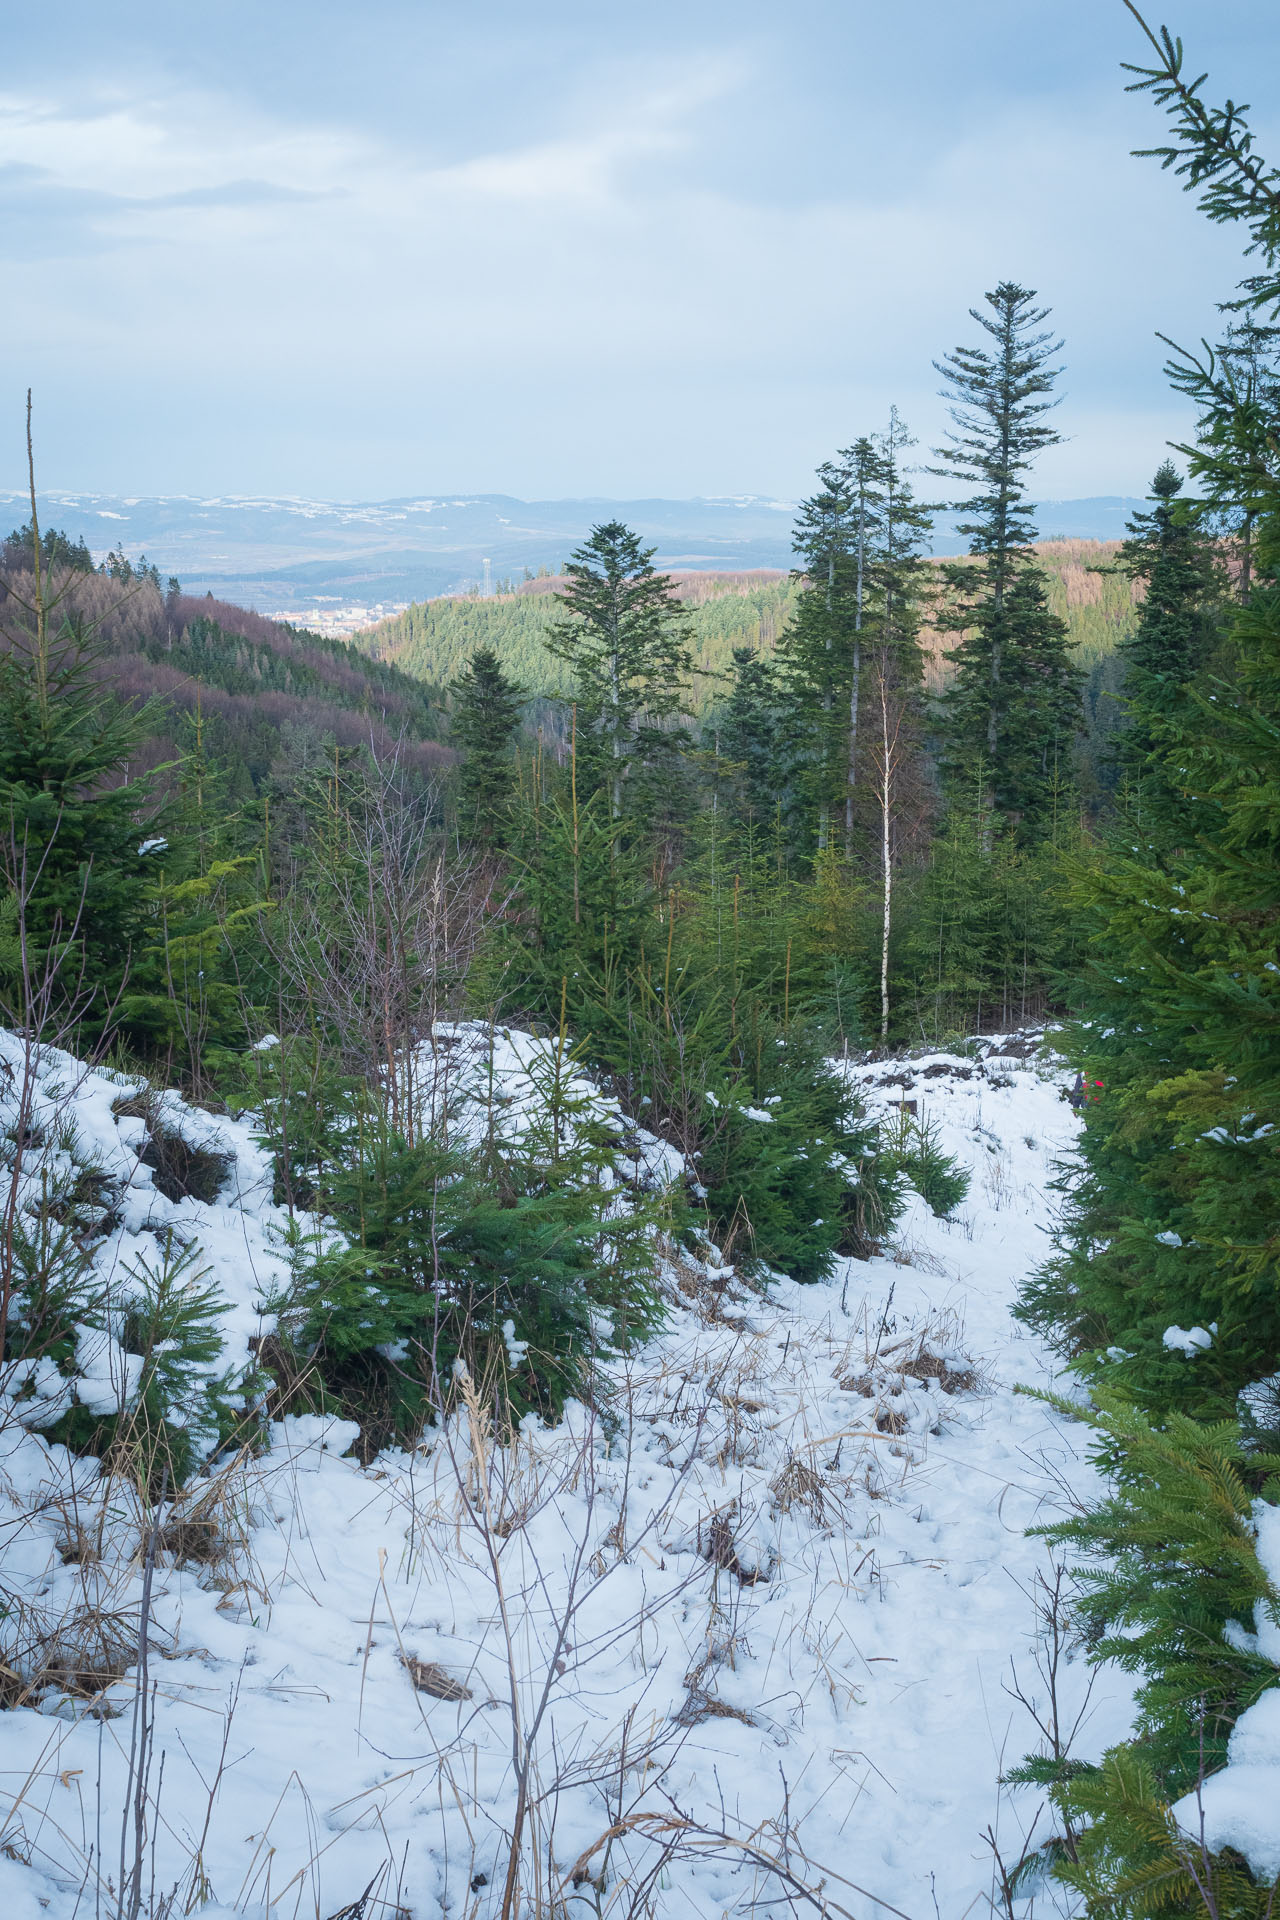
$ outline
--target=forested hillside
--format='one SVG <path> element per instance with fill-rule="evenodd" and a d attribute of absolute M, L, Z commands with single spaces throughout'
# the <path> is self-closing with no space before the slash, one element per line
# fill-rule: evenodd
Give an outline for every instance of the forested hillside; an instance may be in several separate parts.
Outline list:
<path fill-rule="evenodd" d="M 354 644 L 373 657 L 443 686 L 454 680 L 478 647 L 493 648 L 507 672 L 533 695 L 562 695 L 570 678 L 545 648 L 546 624 L 557 612 L 552 596 L 565 588 L 565 576 L 547 576 L 525 582 L 514 591 L 490 596 L 442 597 L 418 603 L 355 638 Z M 714 701 L 735 645 L 772 653 L 794 607 L 797 586 L 786 574 L 764 570 L 741 573 L 678 573 L 671 575 L 677 600 L 690 609 L 694 704 L 702 712 Z"/>
<path fill-rule="evenodd" d="M 174 580 L 165 591 L 151 569 L 119 561 L 99 572 L 78 549 L 76 566 L 60 566 L 56 534 L 52 577 L 56 618 L 94 638 L 97 676 L 129 703 L 149 703 L 147 726 L 133 763 L 139 773 L 190 751 L 199 726 L 204 757 L 225 772 L 234 794 L 245 797 L 260 789 L 283 755 L 308 753 L 329 740 L 346 749 L 403 738 L 424 769 L 445 764 L 450 755 L 439 743 L 441 720 L 432 689 L 395 666 L 380 663 L 348 645 L 275 622 L 227 602 L 184 594 Z M 17 537 L 0 546 L 0 648 L 9 645 L 34 588 L 29 546 Z"/>
<path fill-rule="evenodd" d="M 355 638 L 352 644 L 375 659 L 447 688 L 479 647 L 491 648 L 514 681 L 534 696 L 564 696 L 570 678 L 546 648 L 546 627 L 555 610 L 548 597 L 564 588 L 563 575 L 530 580 L 508 593 L 438 598 L 418 603 Z M 1051 609 L 1066 621 L 1074 654 L 1084 673 L 1084 769 L 1091 792 L 1099 785 L 1094 768 L 1119 712 L 1106 693 L 1115 691 L 1120 679 L 1116 649 L 1132 633 L 1140 590 L 1128 575 L 1111 571 L 1119 543 L 1064 539 L 1042 542 L 1035 550 L 1044 570 Z M 725 699 L 734 648 L 746 647 L 771 657 L 794 614 L 800 586 L 792 575 L 761 571 L 742 573 L 673 573 L 676 600 L 690 609 L 691 712 L 703 718 Z M 950 640 L 927 627 L 922 632 L 928 685 L 939 688 L 947 672 L 941 653 Z"/>
<path fill-rule="evenodd" d="M 356 637 L 354 644 L 372 657 L 442 686 L 452 681 L 479 645 L 493 648 L 506 670 L 533 694 L 563 694 L 568 677 L 547 652 L 543 637 L 552 611 L 546 597 L 564 588 L 563 575 L 527 581 L 510 593 L 438 598 L 415 604 Z M 674 573 L 675 597 L 692 610 L 690 639 L 695 710 L 704 711 L 716 700 L 736 645 L 772 653 L 793 612 L 799 586 L 789 575 L 761 571 L 749 573 Z M 1132 630 L 1136 593 L 1126 576 L 1097 572 L 1113 562 L 1119 543 L 1060 539 L 1036 547 L 1048 580 L 1051 605 L 1067 622 L 1080 661 L 1092 675 Z"/>

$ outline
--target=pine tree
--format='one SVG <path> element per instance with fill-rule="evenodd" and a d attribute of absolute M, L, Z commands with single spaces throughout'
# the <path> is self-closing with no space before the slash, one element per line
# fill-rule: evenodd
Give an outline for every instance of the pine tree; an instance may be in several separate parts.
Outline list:
<path fill-rule="evenodd" d="M 616 520 L 596 526 L 565 567 L 570 585 L 555 597 L 566 614 L 548 627 L 547 650 L 571 669 L 577 695 L 578 776 L 607 788 L 612 819 L 622 818 L 624 793 L 644 773 L 652 778 L 660 767 L 668 767 L 678 735 L 663 725 L 681 714 L 685 685 L 692 668 L 687 636 L 689 613 L 675 598 L 672 580 L 653 569 L 654 548 L 645 549 L 634 532 Z"/>
<path fill-rule="evenodd" d="M 490 647 L 479 647 L 454 685 L 450 737 L 462 752 L 458 780 L 459 814 L 464 827 L 484 843 L 497 848 L 503 844 L 516 777 L 510 748 L 520 720 L 523 691 L 506 676 L 496 653 Z"/>
<path fill-rule="evenodd" d="M 953 789 L 981 775 L 987 810 L 1011 820 L 1025 844 L 1034 844 L 1048 832 L 1078 726 L 1080 680 L 1067 651 L 1065 625 L 1049 611 L 1044 579 L 1029 549 L 1035 536 L 1032 505 L 1025 497 L 1026 479 L 1036 455 L 1061 441 L 1045 417 L 1056 403 L 1050 397 L 1058 370 L 1049 366 L 1062 344 L 1040 328 L 1049 311 L 1034 307 L 1035 293 L 1006 280 L 985 296 L 990 312 L 970 311 L 995 345 L 962 346 L 937 365 L 946 383 L 953 429 L 935 472 L 979 489 L 958 505 L 972 560 L 942 570 L 953 600 L 939 624 L 964 636 L 950 655 L 956 673 L 943 701 L 943 767 Z"/>

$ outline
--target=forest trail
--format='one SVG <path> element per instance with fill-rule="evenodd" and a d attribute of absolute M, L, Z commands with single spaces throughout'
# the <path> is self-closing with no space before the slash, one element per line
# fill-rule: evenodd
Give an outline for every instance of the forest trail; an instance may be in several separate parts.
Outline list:
<path fill-rule="evenodd" d="M 228 1469 L 217 1484 L 217 1556 L 157 1564 L 147 1633 L 154 1698 L 155 1885 L 230 1912 L 331 1916 L 371 1886 L 369 1914 L 500 1915 L 517 1825 L 517 1886 L 555 1892 L 564 1914 L 743 1915 L 795 1894 L 795 1910 L 949 1920 L 990 1910 L 993 1835 L 1007 1866 L 1018 1860 L 1039 1796 L 1002 1794 L 998 1776 L 1040 1741 L 1018 1686 L 1044 1715 L 1045 1689 L 1034 1662 L 1039 1582 L 1054 1579 L 1048 1549 L 1025 1534 L 1095 1488 L 1085 1429 L 1014 1389 L 1052 1383 L 1052 1356 L 1008 1315 L 1018 1281 L 1045 1256 L 1052 1170 L 1077 1129 L 1060 1068 L 983 1043 L 973 1056 L 937 1055 L 849 1068 L 878 1110 L 911 1098 L 973 1180 L 950 1222 L 913 1198 L 882 1257 L 842 1264 L 831 1284 L 750 1291 L 727 1269 L 672 1253 L 668 1327 L 616 1372 L 616 1400 L 605 1421 L 576 1410 L 553 1430 L 527 1425 L 514 1449 L 492 1449 L 465 1419 L 412 1454 L 384 1454 L 368 1469 L 344 1454 L 355 1430 L 315 1415 L 281 1422 L 268 1454 Z M 95 1833 L 96 1781 L 113 1807 L 125 1803 L 136 1671 L 127 1661 L 93 1706 L 54 1694 L 0 1715 L 0 1904 L 12 1920 L 72 1920 L 78 1885 L 112 1873 L 122 1834 Z M 124 1616 L 137 1601 L 136 1516 L 117 1495 L 93 1567 L 64 1559 L 69 1512 L 93 1509 L 96 1468 L 9 1427 L 0 1466 L 14 1527 L 4 1531 L 5 1583 L 27 1606 L 72 1612 L 92 1585 L 101 1609 Z M 1125 1682 L 1101 1679 L 1072 1750 L 1090 1758 L 1128 1726 Z M 1063 1662 L 1057 1710 L 1065 1728 L 1082 1710 L 1089 1672 L 1079 1659 Z M 824 1886 L 825 1910 L 796 1890 Z"/>

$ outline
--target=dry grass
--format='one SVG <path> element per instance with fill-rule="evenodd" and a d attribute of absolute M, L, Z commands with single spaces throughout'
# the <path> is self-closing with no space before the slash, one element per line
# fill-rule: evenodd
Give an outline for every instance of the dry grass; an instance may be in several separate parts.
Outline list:
<path fill-rule="evenodd" d="M 974 1391 L 978 1383 L 978 1376 L 975 1368 L 953 1365 L 922 1348 L 920 1352 L 902 1366 L 901 1373 L 919 1380 L 935 1379 L 942 1392 L 953 1394 Z"/>
<path fill-rule="evenodd" d="M 673 1717 L 673 1723 L 684 1728 L 694 1727 L 709 1719 L 730 1719 L 752 1728 L 757 1724 L 751 1714 L 699 1689 L 690 1687 L 685 1703 Z"/>
<path fill-rule="evenodd" d="M 111 1610 L 87 1601 L 56 1615 L 9 1594 L 5 1606 L 5 1647 L 0 1669 L 0 1708 L 34 1705 L 50 1693 L 85 1702 L 94 1702 L 130 1670 L 138 1654 L 138 1622 L 134 1609 Z"/>
<path fill-rule="evenodd" d="M 817 1527 L 827 1526 L 829 1489 L 826 1479 L 814 1467 L 810 1456 L 794 1453 L 770 1483 L 770 1493 L 777 1511 L 785 1514 L 797 1506 L 806 1513 Z"/>
<path fill-rule="evenodd" d="M 473 1692 L 464 1682 L 451 1675 L 440 1664 L 406 1656 L 404 1664 L 415 1690 L 440 1700 L 459 1702 L 473 1699 Z"/>
<path fill-rule="evenodd" d="M 743 1586 L 767 1582 L 770 1576 L 766 1570 L 745 1565 L 738 1552 L 731 1520 L 727 1514 L 721 1513 L 713 1517 L 700 1544 L 703 1557 L 716 1567 L 734 1575 Z"/>

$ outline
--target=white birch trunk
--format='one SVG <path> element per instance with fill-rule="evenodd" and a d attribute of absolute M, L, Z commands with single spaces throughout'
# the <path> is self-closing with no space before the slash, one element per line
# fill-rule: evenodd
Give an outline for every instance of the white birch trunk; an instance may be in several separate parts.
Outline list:
<path fill-rule="evenodd" d="M 892 824 L 893 778 L 896 744 L 890 742 L 888 689 L 883 665 L 880 676 L 881 734 L 882 761 L 880 787 L 881 817 L 881 848 L 883 900 L 881 959 L 881 1045 L 887 1042 L 889 1022 L 889 953 L 892 918 L 892 897 L 893 873 L 891 828 Z"/>

